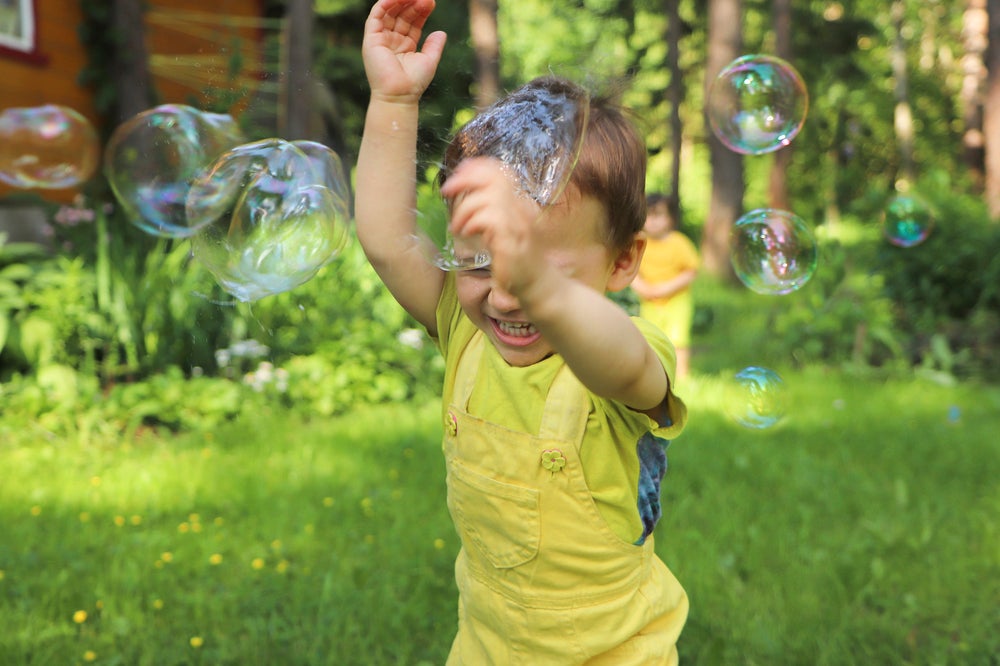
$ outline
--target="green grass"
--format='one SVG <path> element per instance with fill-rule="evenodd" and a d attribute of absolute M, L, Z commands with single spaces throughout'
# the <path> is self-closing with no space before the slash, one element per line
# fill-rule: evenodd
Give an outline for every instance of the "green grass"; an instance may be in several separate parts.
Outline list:
<path fill-rule="evenodd" d="M 433 405 L 368 408 L 338 419 L 306 421 L 279 410 L 254 414 L 208 432 L 172 436 L 140 431 L 135 438 L 97 443 L 59 439 L 38 429 L 7 430 L 0 448 L 0 658 L 2 664 L 441 664 L 455 630 L 454 557 L 458 544 L 445 507 L 438 407 Z M 690 594 L 691 614 L 679 645 L 683 664 L 811 665 L 1000 665 L 1000 387 L 969 383 L 948 386 L 926 380 L 783 366 L 780 350 L 768 348 L 751 300 L 723 292 L 702 293 L 717 310 L 714 327 L 696 340 L 695 374 L 678 388 L 690 406 L 689 429 L 672 444 L 657 549 Z M 786 418 L 774 428 L 757 432 L 734 425 L 723 412 L 724 379 L 741 366 L 772 363 L 784 378 L 789 401 Z"/>
<path fill-rule="evenodd" d="M 307 423 L 267 414 L 228 425 L 212 433 L 164 439 L 148 435 L 132 443 L 110 442 L 100 447 L 40 439 L 0 447 L 3 482 L 0 486 L 0 615 L 0 662 L 7 664 L 75 664 L 93 656 L 98 664 L 411 664 L 441 661 L 454 623 L 455 603 L 451 569 L 457 541 L 445 511 L 437 409 L 400 406 L 359 413 L 336 421 Z M 73 621 L 80 610 L 88 614 L 84 622 Z"/>

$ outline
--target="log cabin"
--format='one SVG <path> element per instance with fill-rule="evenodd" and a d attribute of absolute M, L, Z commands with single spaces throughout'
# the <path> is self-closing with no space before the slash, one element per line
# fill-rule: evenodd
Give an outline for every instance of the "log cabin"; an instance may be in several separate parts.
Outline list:
<path fill-rule="evenodd" d="M 142 26 L 156 103 L 189 104 L 203 109 L 211 101 L 218 105 L 220 91 L 230 91 L 231 113 L 237 115 L 263 78 L 264 33 L 280 28 L 280 19 L 265 18 L 265 0 L 148 0 L 143 3 Z M 85 0 L 0 0 L 0 110 L 56 104 L 74 109 L 98 127 L 110 121 L 99 114 L 94 90 L 79 83 L 81 72 L 90 64 L 88 52 L 80 37 Z M 19 189 L 0 183 L 0 233 L 7 232 L 13 240 L 35 240 L 30 230 L 38 224 L 39 207 L 30 205 L 30 200 L 59 203 L 71 201 L 78 191 L 71 189 Z M 100 4 L 109 6 L 113 3 L 99 0 Z"/>

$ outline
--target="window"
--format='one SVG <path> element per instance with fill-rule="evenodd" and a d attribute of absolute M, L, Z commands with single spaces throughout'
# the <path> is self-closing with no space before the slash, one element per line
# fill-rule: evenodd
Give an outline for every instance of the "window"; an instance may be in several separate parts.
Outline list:
<path fill-rule="evenodd" d="M 10 56 L 38 63 L 43 63 L 47 60 L 38 50 L 36 18 L 36 0 L 0 0 L 0 56 Z"/>

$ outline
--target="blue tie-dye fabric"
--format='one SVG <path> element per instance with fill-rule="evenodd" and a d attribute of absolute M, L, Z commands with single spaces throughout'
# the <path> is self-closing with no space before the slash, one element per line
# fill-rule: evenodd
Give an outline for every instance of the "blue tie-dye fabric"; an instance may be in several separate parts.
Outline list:
<path fill-rule="evenodd" d="M 640 464 L 638 488 L 638 511 L 644 527 L 642 536 L 635 543 L 640 546 L 653 531 L 662 514 L 660 499 L 661 482 L 666 472 L 667 466 L 666 450 L 669 445 L 669 441 L 655 436 L 651 433 L 646 433 L 637 441 L 637 452 Z"/>

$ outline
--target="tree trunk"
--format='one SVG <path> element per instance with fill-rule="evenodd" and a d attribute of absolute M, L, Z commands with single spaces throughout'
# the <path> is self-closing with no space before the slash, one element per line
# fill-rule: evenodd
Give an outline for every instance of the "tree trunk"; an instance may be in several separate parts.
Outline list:
<path fill-rule="evenodd" d="M 986 0 L 968 0 L 963 15 L 962 35 L 964 52 L 961 61 L 963 78 L 960 93 L 960 104 L 964 123 L 963 142 L 963 159 L 974 185 L 982 188 L 984 175 L 984 161 L 983 104 L 984 90 L 987 74 L 984 58 L 988 44 L 988 30 L 993 28 L 991 23 L 988 28 Z"/>
<path fill-rule="evenodd" d="M 1000 0 L 989 0 L 987 4 L 989 26 L 988 31 L 988 42 L 986 67 L 988 72 L 984 108 L 985 163 L 985 198 L 991 217 L 996 221 L 1000 221 Z"/>
<path fill-rule="evenodd" d="M 476 58 L 475 105 L 480 109 L 487 107 L 498 99 L 500 91 L 499 51 L 498 22 L 497 18 L 498 4 L 497 0 L 470 0 L 469 10 L 471 39 Z"/>
<path fill-rule="evenodd" d="M 776 151 L 774 156 L 769 176 L 769 200 L 771 207 L 780 209 L 789 210 L 790 206 L 787 185 L 787 169 L 791 161 L 793 144 Z M 791 35 L 792 27 L 792 13 L 791 0 L 773 0 L 772 9 L 775 55 L 791 63 L 793 59 Z"/>
<path fill-rule="evenodd" d="M 310 139 L 310 119 L 313 105 L 312 60 L 312 52 L 314 17 L 313 0 L 287 0 L 285 42 L 287 68 L 285 73 L 283 126 L 279 129 L 282 137 L 288 140 Z"/>
<path fill-rule="evenodd" d="M 913 183 L 914 175 L 913 145 L 914 137 L 912 114 L 908 94 L 908 82 L 906 48 L 904 34 L 905 0 L 892 0 L 891 13 L 895 36 L 892 49 L 891 62 L 894 81 L 894 94 L 895 100 L 894 125 L 900 160 L 900 168 L 896 178 L 897 189 L 904 191 Z"/>
<path fill-rule="evenodd" d="M 148 64 L 148 50 L 146 45 L 142 3 L 131 0 L 115 0 L 112 9 L 115 34 L 119 36 L 113 67 L 117 100 L 114 116 L 115 125 L 125 121 L 153 106 L 154 90 Z"/>
<path fill-rule="evenodd" d="M 744 172 L 742 155 L 727 149 L 710 130 L 708 134 L 711 169 L 711 198 L 701 246 L 705 271 L 713 275 L 732 281 L 735 277 L 729 257 L 730 233 L 733 224 L 742 213 L 744 189 Z M 706 91 L 720 71 L 730 62 L 742 53 L 742 32 L 741 0 L 710 0 L 708 4 L 708 48 L 706 70 Z M 706 118 L 705 127 L 710 127 Z"/>
<path fill-rule="evenodd" d="M 679 56 L 682 27 L 679 11 L 679 0 L 665 0 L 664 5 L 667 22 L 667 66 L 670 78 L 666 97 L 670 107 L 669 122 L 669 147 L 671 158 L 670 189 L 670 199 L 674 207 L 671 212 L 677 225 L 682 224 L 681 215 L 682 208 L 680 197 L 680 172 L 683 129 L 680 111 L 685 95 L 684 85 Z"/>

